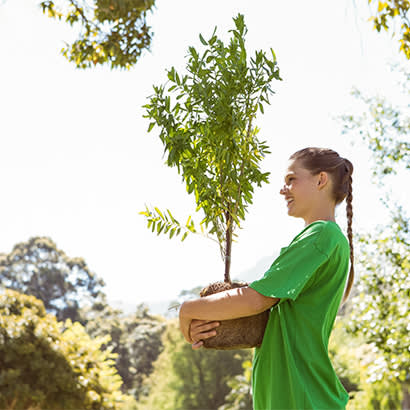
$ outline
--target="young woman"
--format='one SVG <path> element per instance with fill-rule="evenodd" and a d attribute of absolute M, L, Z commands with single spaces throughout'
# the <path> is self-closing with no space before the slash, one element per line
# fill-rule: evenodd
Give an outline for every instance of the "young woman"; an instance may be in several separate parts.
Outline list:
<path fill-rule="evenodd" d="M 216 334 L 219 321 L 253 315 L 272 308 L 261 347 L 255 349 L 252 380 L 254 410 L 285 409 L 345 409 L 349 396 L 336 376 L 328 355 L 328 341 L 341 300 L 348 297 L 353 281 L 352 206 L 352 164 L 331 149 L 307 148 L 297 152 L 291 156 L 283 188 L 279 191 L 287 203 L 288 215 L 305 219 L 305 227 L 280 254 L 262 278 L 251 283 L 248 287 L 230 290 L 183 303 L 180 310 L 180 328 L 186 340 L 196 349 L 200 348 L 203 340 Z M 346 198 L 348 242 L 335 221 L 335 208 Z M 345 286 L 350 256 L 350 273 Z"/>

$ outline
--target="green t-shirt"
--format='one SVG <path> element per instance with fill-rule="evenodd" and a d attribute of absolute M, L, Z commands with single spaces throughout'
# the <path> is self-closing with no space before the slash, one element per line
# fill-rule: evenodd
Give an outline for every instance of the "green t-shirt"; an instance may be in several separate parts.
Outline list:
<path fill-rule="evenodd" d="M 293 240 L 288 247 L 282 249 L 279 256 L 261 279 L 251 283 L 250 287 L 268 297 L 280 298 L 279 303 L 272 308 L 261 347 L 255 349 L 252 379 L 254 410 L 289 409 L 303 410 L 308 409 L 344 409 L 348 400 L 348 395 L 336 375 L 328 355 L 328 341 L 343 294 L 349 260 L 349 244 L 337 224 L 330 221 L 316 221 L 303 229 Z"/>

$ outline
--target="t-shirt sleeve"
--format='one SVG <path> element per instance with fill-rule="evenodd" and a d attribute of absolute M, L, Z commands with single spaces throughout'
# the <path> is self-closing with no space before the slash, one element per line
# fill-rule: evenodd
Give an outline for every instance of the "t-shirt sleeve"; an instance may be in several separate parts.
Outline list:
<path fill-rule="evenodd" d="M 319 231 L 307 232 L 297 241 L 286 248 L 283 248 L 279 256 L 262 278 L 251 283 L 249 286 L 265 296 L 283 299 L 289 299 L 296 300 L 302 290 L 320 266 L 328 260 L 328 254 L 318 244 L 321 232 Z"/>

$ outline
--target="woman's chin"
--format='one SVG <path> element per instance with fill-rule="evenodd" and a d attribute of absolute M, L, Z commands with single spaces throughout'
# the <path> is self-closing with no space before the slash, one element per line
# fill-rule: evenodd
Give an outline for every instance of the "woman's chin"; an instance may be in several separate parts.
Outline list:
<path fill-rule="evenodd" d="M 287 209 L 289 210 L 287 211 L 288 215 L 289 216 L 297 218 L 298 218 L 302 216 L 300 215 L 296 212 L 296 210 L 291 207 Z"/>

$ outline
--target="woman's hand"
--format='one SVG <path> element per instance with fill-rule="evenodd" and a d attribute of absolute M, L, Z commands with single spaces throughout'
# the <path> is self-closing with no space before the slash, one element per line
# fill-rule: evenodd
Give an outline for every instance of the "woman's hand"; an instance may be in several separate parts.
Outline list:
<path fill-rule="evenodd" d="M 210 338 L 216 335 L 216 330 L 214 329 L 220 325 L 220 323 L 216 321 L 197 320 L 195 319 L 191 321 L 189 333 L 190 338 L 192 341 L 192 349 L 196 350 L 203 346 L 203 340 Z"/>

